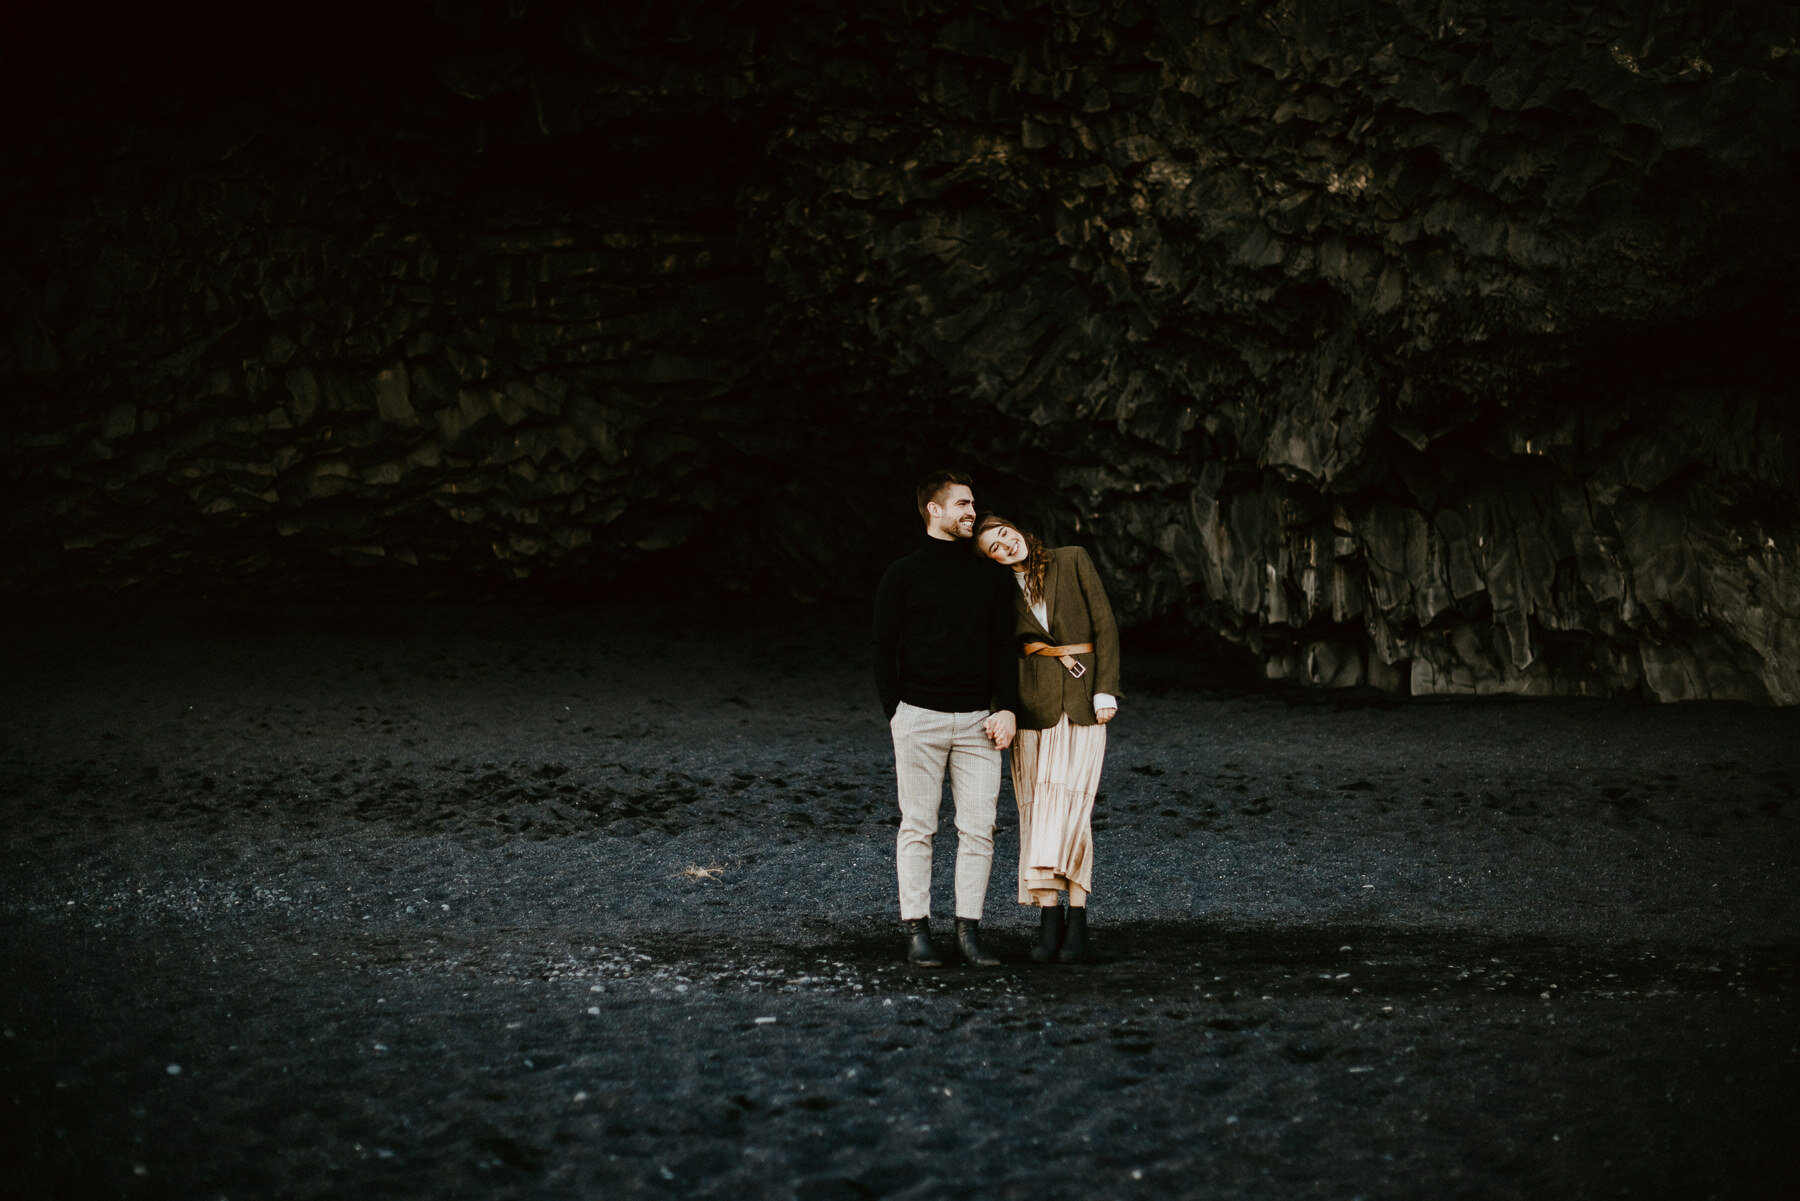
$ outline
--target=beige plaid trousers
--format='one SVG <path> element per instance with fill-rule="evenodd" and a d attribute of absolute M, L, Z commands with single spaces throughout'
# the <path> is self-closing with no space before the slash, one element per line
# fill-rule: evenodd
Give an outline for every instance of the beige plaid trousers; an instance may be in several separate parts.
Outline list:
<path fill-rule="evenodd" d="M 966 919 L 980 920 L 991 870 L 998 793 L 1001 780 L 1001 753 L 982 730 L 990 711 L 946 713 L 901 703 L 890 723 L 895 753 L 900 823 L 896 844 L 896 867 L 902 920 L 929 917 L 933 836 L 937 830 L 945 773 L 948 768 L 954 798 L 957 845 L 955 880 L 955 916 Z"/>

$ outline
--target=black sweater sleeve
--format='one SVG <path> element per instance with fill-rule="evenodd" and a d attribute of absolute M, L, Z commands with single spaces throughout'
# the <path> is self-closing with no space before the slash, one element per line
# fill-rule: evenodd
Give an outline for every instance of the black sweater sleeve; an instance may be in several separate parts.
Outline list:
<path fill-rule="evenodd" d="M 900 681 L 898 659 L 904 610 L 904 599 L 899 567 L 896 563 L 884 574 L 876 594 L 873 618 L 873 662 L 876 690 L 885 715 L 891 719 L 899 705 Z"/>
<path fill-rule="evenodd" d="M 1014 594 L 1018 588 L 1008 569 L 995 572 L 994 600 L 991 609 L 989 631 L 993 709 L 1011 711 L 1016 717 L 1020 709 L 1018 656 L 1014 638 Z"/>

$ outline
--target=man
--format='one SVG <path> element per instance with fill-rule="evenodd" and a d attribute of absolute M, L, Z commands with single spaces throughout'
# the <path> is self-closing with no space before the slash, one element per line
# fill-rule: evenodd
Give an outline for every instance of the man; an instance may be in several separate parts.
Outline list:
<path fill-rule="evenodd" d="M 932 851 L 946 767 L 951 777 L 957 834 L 955 924 L 957 952 L 971 965 L 992 966 L 1000 962 L 979 945 L 979 925 L 990 873 L 1002 751 L 1014 738 L 1018 670 L 1012 641 L 1014 585 L 1005 569 L 973 553 L 969 545 L 976 519 L 971 479 L 961 473 L 942 471 L 926 476 L 917 487 L 917 502 L 927 536 L 918 548 L 889 567 L 878 588 L 874 612 L 876 685 L 893 737 L 901 820 L 896 845 L 898 892 L 910 963 L 924 967 L 942 966 L 944 959 L 932 942 L 929 928 Z"/>

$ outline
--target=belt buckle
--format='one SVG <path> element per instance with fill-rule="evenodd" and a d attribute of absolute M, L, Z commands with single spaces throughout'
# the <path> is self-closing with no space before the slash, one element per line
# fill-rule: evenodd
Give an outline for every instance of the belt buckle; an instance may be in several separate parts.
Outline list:
<path fill-rule="evenodd" d="M 1071 658 L 1066 665 L 1071 677 L 1078 679 L 1086 674 L 1086 667 L 1078 661 Z"/>

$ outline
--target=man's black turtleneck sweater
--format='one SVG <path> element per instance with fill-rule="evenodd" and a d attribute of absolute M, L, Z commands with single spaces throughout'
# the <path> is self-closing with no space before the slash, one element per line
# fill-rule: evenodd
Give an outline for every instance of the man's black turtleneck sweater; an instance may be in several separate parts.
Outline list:
<path fill-rule="evenodd" d="M 922 546 L 890 565 L 877 590 L 874 612 L 875 672 L 877 688 L 885 713 L 891 718 L 900 702 L 943 712 L 969 712 L 992 709 L 1017 711 L 1018 667 L 1012 639 L 1014 583 L 1005 568 L 976 554 L 967 540 L 950 541 L 926 537 Z"/>

